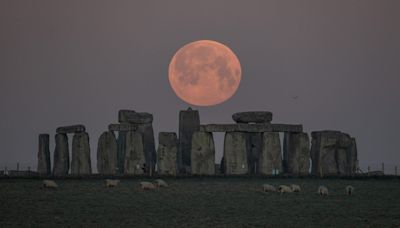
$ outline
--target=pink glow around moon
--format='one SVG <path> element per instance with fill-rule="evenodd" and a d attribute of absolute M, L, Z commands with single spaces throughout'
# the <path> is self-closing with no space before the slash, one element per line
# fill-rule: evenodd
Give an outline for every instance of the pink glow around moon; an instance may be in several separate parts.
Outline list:
<path fill-rule="evenodd" d="M 210 106 L 222 103 L 230 98 L 237 91 L 241 78 L 241 68 L 239 60 L 233 52 L 226 46 L 215 41 L 207 40 L 200 40 L 188 44 L 179 49 L 173 57 L 169 66 L 169 80 L 172 88 L 178 97 L 190 104 L 200 106 Z"/>

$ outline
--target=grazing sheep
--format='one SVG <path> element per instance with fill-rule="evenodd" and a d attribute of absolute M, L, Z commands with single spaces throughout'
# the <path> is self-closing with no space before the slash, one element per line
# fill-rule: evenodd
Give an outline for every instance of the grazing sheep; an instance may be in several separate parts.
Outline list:
<path fill-rule="evenodd" d="M 156 185 L 150 182 L 140 182 L 141 186 L 142 189 L 145 190 L 149 190 L 156 189 L 157 187 Z"/>
<path fill-rule="evenodd" d="M 120 182 L 120 180 L 115 180 L 107 179 L 105 180 L 106 182 L 106 187 L 116 187 Z"/>
<path fill-rule="evenodd" d="M 160 179 L 156 179 L 155 181 L 157 186 L 160 187 L 168 187 L 168 185 L 164 180 Z"/>
<path fill-rule="evenodd" d="M 58 188 L 58 185 L 52 180 L 43 180 L 43 187 L 46 188 Z"/>
<path fill-rule="evenodd" d="M 276 192 L 276 188 L 273 186 L 269 184 L 263 184 L 262 188 L 263 186 L 263 191 L 266 192 Z"/>
<path fill-rule="evenodd" d="M 348 185 L 348 187 L 347 185 L 345 189 L 346 191 L 347 196 L 348 195 L 352 195 L 354 191 L 354 187 L 350 185 Z"/>
<path fill-rule="evenodd" d="M 298 185 L 293 184 L 290 186 L 293 192 L 300 192 L 301 190 L 300 186 Z"/>
<path fill-rule="evenodd" d="M 290 193 L 294 191 L 288 186 L 284 185 L 280 185 L 278 189 L 278 192 L 282 194 L 285 193 Z"/>
<path fill-rule="evenodd" d="M 328 196 L 328 188 L 324 186 L 319 186 L 318 191 L 318 192 L 320 195 L 321 196 Z"/>

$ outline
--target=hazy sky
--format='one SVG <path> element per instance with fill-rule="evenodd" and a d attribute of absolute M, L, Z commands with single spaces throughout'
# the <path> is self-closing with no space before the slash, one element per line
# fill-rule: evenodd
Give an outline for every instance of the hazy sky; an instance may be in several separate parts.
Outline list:
<path fill-rule="evenodd" d="M 107 128 L 108 124 L 117 122 L 118 109 L 131 109 L 149 112 L 154 115 L 154 125 L 156 137 L 159 131 L 178 131 L 178 111 L 189 107 L 175 95 L 168 82 L 168 65 L 175 52 L 182 46 L 195 40 L 206 39 L 216 40 L 230 47 L 242 63 L 242 81 L 236 94 L 227 102 L 211 107 L 193 107 L 199 110 L 202 123 L 232 123 L 231 114 L 238 111 L 261 110 L 273 111 L 275 123 L 302 123 L 307 133 L 315 130 L 332 129 L 347 132 L 357 139 L 360 163 L 378 163 L 383 162 L 400 165 L 399 131 L 400 121 L 400 1 L 332 1 L 234 1 L 230 0 L 174 1 L 40 1 L 19 1 L 5 0 L 0 3 L 0 165 L 22 163 L 36 167 L 39 133 L 49 133 L 51 137 L 51 153 L 53 153 L 55 129 L 59 126 L 80 123 L 85 124 L 90 136 L 93 168 L 95 166 L 98 136 Z M 220 158 L 223 134 L 216 134 L 217 153 Z"/>

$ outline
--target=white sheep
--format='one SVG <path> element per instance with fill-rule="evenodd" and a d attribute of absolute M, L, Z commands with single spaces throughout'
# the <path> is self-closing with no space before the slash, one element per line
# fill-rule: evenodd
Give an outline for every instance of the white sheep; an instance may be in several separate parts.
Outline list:
<path fill-rule="evenodd" d="M 266 192 L 276 192 L 276 188 L 273 186 L 269 184 L 263 184 L 262 187 L 263 187 L 263 191 Z"/>
<path fill-rule="evenodd" d="M 324 186 L 319 186 L 318 191 L 318 192 L 320 195 L 321 196 L 328 196 L 328 188 Z"/>
<path fill-rule="evenodd" d="M 293 184 L 290 186 L 293 192 L 300 192 L 301 191 L 301 187 L 298 185 Z"/>
<path fill-rule="evenodd" d="M 168 187 L 168 185 L 164 180 L 160 179 L 156 179 L 155 181 L 157 186 L 160 187 Z"/>
<path fill-rule="evenodd" d="M 52 180 L 43 180 L 43 187 L 46 188 L 58 188 L 58 185 Z"/>
<path fill-rule="evenodd" d="M 282 194 L 285 193 L 290 193 L 294 191 L 288 186 L 284 185 L 280 185 L 278 188 L 278 192 Z"/>
<path fill-rule="evenodd" d="M 120 180 L 105 179 L 107 180 L 105 180 L 106 184 L 106 187 L 116 187 L 120 182 Z"/>
<path fill-rule="evenodd" d="M 350 185 L 346 186 L 345 190 L 347 195 L 352 195 L 354 192 L 354 187 Z"/>
<path fill-rule="evenodd" d="M 149 190 L 156 189 L 157 187 L 156 185 L 150 182 L 140 182 L 141 186 L 142 189 L 145 190 Z"/>

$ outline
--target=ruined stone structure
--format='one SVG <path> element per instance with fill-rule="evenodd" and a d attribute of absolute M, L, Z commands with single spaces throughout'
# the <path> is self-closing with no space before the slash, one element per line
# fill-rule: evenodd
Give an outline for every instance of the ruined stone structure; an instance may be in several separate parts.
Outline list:
<path fill-rule="evenodd" d="M 312 133 L 312 145 L 311 149 L 312 169 L 312 175 L 319 175 L 323 176 L 328 175 L 354 175 L 356 170 L 357 156 L 357 152 L 355 139 L 349 135 L 338 131 L 316 131 Z"/>
<path fill-rule="evenodd" d="M 212 133 L 206 132 L 195 132 L 192 136 L 191 153 L 191 174 L 198 175 L 215 175 L 215 148 Z"/>
<path fill-rule="evenodd" d="M 118 169 L 117 150 L 118 148 L 116 139 L 114 133 L 111 131 L 105 131 L 100 137 L 98 141 L 97 156 L 97 169 L 100 174 L 107 175 L 113 175 L 117 173 Z"/>
<path fill-rule="evenodd" d="M 357 148 L 355 139 L 349 135 L 338 131 L 320 131 L 312 132 L 312 144 L 310 152 L 310 140 L 308 134 L 303 132 L 303 125 L 281 124 L 272 123 L 272 112 L 247 112 L 233 113 L 232 118 L 236 123 L 226 124 L 211 124 L 201 125 L 198 111 L 190 108 L 179 112 L 179 139 L 175 132 L 160 132 L 158 149 L 156 154 L 155 147 L 152 114 L 127 110 L 120 110 L 118 114 L 118 124 L 109 124 L 108 130 L 99 137 L 97 152 L 97 168 L 100 174 L 107 175 L 125 174 L 130 175 L 154 174 L 156 163 L 158 174 L 163 175 L 191 174 L 196 175 L 212 175 L 216 174 L 215 151 L 213 132 L 225 132 L 223 156 L 220 167 L 224 175 L 275 175 L 283 173 L 295 176 L 309 175 L 310 160 L 312 160 L 311 175 L 354 175 L 357 169 Z M 74 133 L 72 144 L 71 175 L 87 175 L 92 174 L 90 154 L 89 138 L 84 125 L 74 125 L 57 128 L 55 142 L 53 176 L 68 176 L 70 163 L 67 133 Z M 39 135 L 38 172 L 41 175 L 50 175 L 49 135 L 43 134 Z M 280 133 L 284 133 L 283 144 L 281 145 Z M 117 139 L 115 134 L 116 130 L 118 134 Z"/>
<path fill-rule="evenodd" d="M 176 133 L 172 132 L 160 132 L 158 138 L 159 143 L 157 151 L 157 160 L 158 174 L 165 175 L 170 175 L 175 176 L 177 173 L 177 163 L 178 145 L 178 141 Z"/>
<path fill-rule="evenodd" d="M 292 133 L 288 132 L 284 134 L 284 157 L 283 164 L 285 173 L 296 175 L 308 175 L 310 166 L 310 141 L 307 133 Z"/>
<path fill-rule="evenodd" d="M 180 111 L 179 116 L 179 140 L 178 163 L 178 168 L 181 173 L 189 173 L 191 165 L 191 152 L 192 136 L 194 132 L 199 131 L 200 127 L 200 119 L 199 114 L 197 110 L 192 110 L 190 107 L 186 110 Z"/>
<path fill-rule="evenodd" d="M 62 133 L 58 133 L 55 137 L 55 145 L 54 156 L 53 171 L 53 175 L 56 176 L 64 176 L 68 175 L 69 171 L 70 162 L 69 157 L 69 151 L 68 138 L 67 134 Z"/>
<path fill-rule="evenodd" d="M 39 144 L 38 155 L 37 153 L 38 160 L 37 171 L 39 175 L 50 175 L 51 173 L 50 153 L 49 146 L 49 135 L 47 134 L 40 134 L 39 137 Z"/>

